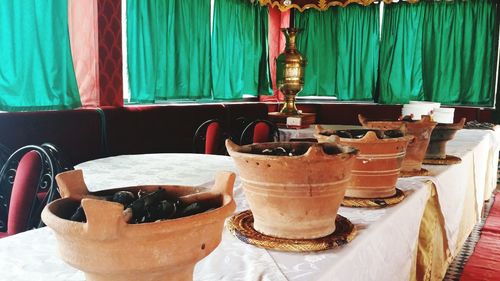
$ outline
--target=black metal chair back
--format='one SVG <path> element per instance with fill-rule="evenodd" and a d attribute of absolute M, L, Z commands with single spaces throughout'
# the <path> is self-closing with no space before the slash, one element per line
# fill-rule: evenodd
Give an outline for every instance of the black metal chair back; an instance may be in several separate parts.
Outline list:
<path fill-rule="evenodd" d="M 8 225 L 9 211 L 12 191 L 19 163 L 23 156 L 29 152 L 34 151 L 39 154 L 41 161 L 41 171 L 38 182 L 36 193 L 38 195 L 45 194 L 41 200 L 36 195 L 34 201 L 31 206 L 26 206 L 26 208 L 30 208 L 28 220 L 26 223 L 26 230 L 39 227 L 44 225 L 40 218 L 41 212 L 44 206 L 48 203 L 60 197 L 55 177 L 59 173 L 74 168 L 65 164 L 66 162 L 60 151 L 52 144 L 46 143 L 39 146 L 35 145 L 28 145 L 18 149 L 10 155 L 0 170 L 0 232 L 7 232 Z"/>
<path fill-rule="evenodd" d="M 241 116 L 231 121 L 230 132 L 230 137 L 233 142 L 239 145 L 241 145 L 240 140 L 242 134 L 244 130 L 252 121 L 253 120 L 248 119 L 245 117 Z"/>
<path fill-rule="evenodd" d="M 193 141 L 193 152 L 196 153 L 206 154 L 227 155 L 224 143 L 225 139 L 229 137 L 227 133 L 224 125 L 217 119 L 210 119 L 201 124 L 197 129 L 194 136 Z"/>
<path fill-rule="evenodd" d="M 7 147 L 0 143 L 0 167 L 3 167 L 4 164 L 8 158 L 12 153 L 12 151 L 8 148 Z"/>
<path fill-rule="evenodd" d="M 250 144 L 254 143 L 267 142 L 280 141 L 280 137 L 278 128 L 275 123 L 268 120 L 262 119 L 257 119 L 246 126 L 241 135 L 240 140 L 240 145 Z"/>

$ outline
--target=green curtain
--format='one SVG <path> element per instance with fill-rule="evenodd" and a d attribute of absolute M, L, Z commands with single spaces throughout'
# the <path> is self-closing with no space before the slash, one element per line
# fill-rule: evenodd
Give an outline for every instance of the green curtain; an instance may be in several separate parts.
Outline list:
<path fill-rule="evenodd" d="M 1 0 L 0 8 L 0 110 L 13 111 L 59 109 L 69 109 L 81 106 L 71 55 L 68 27 L 67 1 L 55 0 L 22 0 Z"/>
<path fill-rule="evenodd" d="M 336 14 L 332 8 L 327 11 L 321 12 L 311 9 L 301 13 L 296 13 L 296 26 L 303 30 L 297 34 L 296 45 L 298 50 L 307 59 L 307 64 L 305 70 L 304 89 L 298 94 L 304 96 L 337 96 L 337 81 L 336 76 L 338 56 L 337 43 L 337 35 L 335 23 Z"/>
<path fill-rule="evenodd" d="M 304 90 L 298 95 L 309 96 L 335 96 L 340 100 L 373 100 L 372 94 L 375 90 L 377 80 L 379 45 L 379 7 L 377 3 L 366 7 L 353 4 L 346 7 L 334 7 L 323 12 L 311 9 L 296 15 L 297 26 L 305 30 L 298 35 L 297 42 L 297 48 L 305 56 L 308 61 L 305 72 L 305 83 Z"/>
<path fill-rule="evenodd" d="M 380 47 L 380 95 L 379 102 L 389 104 L 406 103 L 410 100 L 423 100 L 422 53 L 422 48 L 416 47 L 422 45 L 422 29 L 424 18 L 424 5 L 403 3 L 397 4 L 385 5 L 382 25 L 383 30 L 381 39 L 382 43 Z"/>
<path fill-rule="evenodd" d="M 388 5 L 384 14 L 381 59 L 381 82 L 380 103 L 404 103 L 411 99 L 420 100 L 430 100 L 448 104 L 493 106 L 494 78 L 498 37 L 498 18 L 496 1 L 488 0 L 479 0 L 475 1 L 457 1 L 421 2 L 417 4 L 400 3 Z M 399 24 L 392 24 L 397 20 Z"/>
<path fill-rule="evenodd" d="M 129 82 L 132 102 L 154 102 L 159 100 L 178 99 L 191 99 L 210 98 L 210 1 L 156 0 L 127 0 L 127 34 Z"/>
<path fill-rule="evenodd" d="M 425 99 L 434 100 L 449 104 L 493 105 L 494 81 L 494 74 L 496 63 L 496 48 L 492 48 L 498 42 L 496 26 L 496 5 L 490 0 L 477 0 L 473 1 L 464 1 L 425 3 L 425 19 L 423 49 L 424 54 L 423 67 L 424 89 Z"/>
<path fill-rule="evenodd" d="M 212 40 L 212 79 L 213 95 L 215 99 L 239 99 L 244 94 L 254 95 L 263 94 L 271 94 L 268 61 L 267 34 L 268 30 L 268 6 L 262 7 L 257 4 L 253 4 L 248 1 L 234 0 L 215 0 L 214 6 Z"/>

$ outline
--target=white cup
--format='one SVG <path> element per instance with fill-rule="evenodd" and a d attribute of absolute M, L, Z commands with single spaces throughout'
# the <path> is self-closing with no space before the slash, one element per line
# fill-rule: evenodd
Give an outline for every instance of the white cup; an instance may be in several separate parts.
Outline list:
<path fill-rule="evenodd" d="M 402 116 L 406 116 L 413 115 L 413 120 L 421 120 L 421 116 L 424 115 L 430 115 L 432 110 L 429 106 L 417 104 L 404 104 L 402 110 Z"/>
<path fill-rule="evenodd" d="M 438 109 L 434 109 L 434 111 L 432 115 L 433 120 L 436 122 L 446 124 L 453 124 L 454 120 L 454 114 L 455 108 L 436 108 Z"/>
<path fill-rule="evenodd" d="M 440 108 L 441 104 L 437 102 L 423 101 L 409 101 L 409 104 L 415 104 L 429 107 L 432 110 L 438 108 Z"/>

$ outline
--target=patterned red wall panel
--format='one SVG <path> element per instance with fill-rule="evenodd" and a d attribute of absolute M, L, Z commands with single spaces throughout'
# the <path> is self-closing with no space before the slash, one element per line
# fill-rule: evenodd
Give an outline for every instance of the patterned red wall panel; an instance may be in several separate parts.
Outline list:
<path fill-rule="evenodd" d="M 121 0 L 98 0 L 99 58 L 99 72 L 100 94 L 100 106 L 123 106 L 123 100 L 122 52 L 122 37 L 121 14 Z"/>

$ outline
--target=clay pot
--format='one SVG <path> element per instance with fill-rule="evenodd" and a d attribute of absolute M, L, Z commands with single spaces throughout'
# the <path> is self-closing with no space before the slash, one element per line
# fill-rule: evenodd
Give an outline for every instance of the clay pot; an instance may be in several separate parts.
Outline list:
<path fill-rule="evenodd" d="M 226 144 L 227 150 L 237 166 L 247 200 L 254 217 L 254 227 L 258 232 L 275 237 L 294 239 L 309 239 L 327 236 L 335 231 L 335 218 L 346 189 L 351 177 L 351 170 L 358 150 L 352 148 L 333 144 L 323 144 L 308 142 L 284 142 L 264 143 L 239 146 L 227 139 Z M 257 154 L 266 149 L 273 149 L 281 147 L 288 151 L 293 149 L 299 152 L 299 156 L 278 156 Z"/>
<path fill-rule="evenodd" d="M 406 134 L 413 135 L 414 139 L 408 144 L 405 157 L 402 164 L 401 171 L 404 173 L 412 173 L 421 171 L 423 161 L 429 144 L 432 131 L 437 124 L 436 122 L 431 121 L 431 116 L 423 115 L 420 121 L 405 121 L 401 120 L 389 121 L 371 121 L 360 115 L 357 116 L 362 126 L 366 128 L 387 130 L 391 130 L 403 128 L 406 132 Z"/>
<path fill-rule="evenodd" d="M 317 126 L 315 136 L 319 142 L 335 142 L 358 149 L 359 153 L 356 158 L 352 171 L 352 176 L 350 184 L 346 191 L 345 196 L 359 198 L 384 198 L 392 196 L 396 194 L 396 184 L 402 163 L 405 156 L 407 146 L 413 136 L 403 136 L 403 132 L 399 131 L 366 130 L 347 130 L 331 132 L 333 137 L 328 137 L 321 134 L 322 128 Z"/>
<path fill-rule="evenodd" d="M 458 130 L 462 129 L 465 123 L 466 119 L 462 118 L 459 123 L 451 124 L 446 124 L 438 123 L 432 132 L 429 145 L 426 152 L 425 158 L 430 159 L 446 159 L 446 143 L 450 140 L 452 140 Z"/>
<path fill-rule="evenodd" d="M 220 242 L 225 219 L 233 213 L 235 208 L 232 192 L 235 177 L 233 173 L 221 172 L 216 175 L 214 187 L 210 191 L 204 192 L 197 188 L 182 186 L 144 186 L 122 189 L 132 191 L 144 190 L 149 191 L 164 189 L 173 196 L 185 196 L 187 201 L 210 200 L 219 200 L 221 207 L 203 213 L 181 218 L 141 224 L 126 224 L 127 216 L 121 204 L 95 199 L 95 195 L 101 195 L 107 192 L 89 194 L 80 170 L 60 173 L 56 178 L 63 198 L 48 204 L 43 211 L 42 219 L 55 233 L 58 243 L 60 255 L 64 261 L 85 273 L 86 279 L 90 281 L 175 280 L 192 280 L 195 264 L 214 250 Z M 81 202 L 88 221 L 84 223 L 67 220 L 72 213 Z"/>

